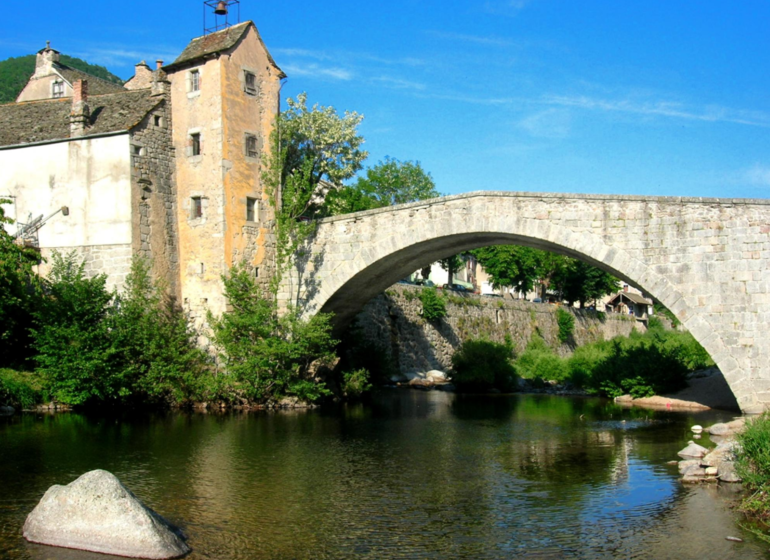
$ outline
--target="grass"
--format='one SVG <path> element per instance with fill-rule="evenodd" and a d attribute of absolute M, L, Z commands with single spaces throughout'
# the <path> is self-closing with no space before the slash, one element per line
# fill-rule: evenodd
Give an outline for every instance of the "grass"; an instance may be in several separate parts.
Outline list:
<path fill-rule="evenodd" d="M 745 430 L 736 437 L 740 445 L 736 455 L 736 470 L 743 481 L 745 489 L 751 493 L 742 500 L 741 509 L 748 514 L 765 521 L 770 520 L 770 416 L 767 412 L 746 423 Z"/>

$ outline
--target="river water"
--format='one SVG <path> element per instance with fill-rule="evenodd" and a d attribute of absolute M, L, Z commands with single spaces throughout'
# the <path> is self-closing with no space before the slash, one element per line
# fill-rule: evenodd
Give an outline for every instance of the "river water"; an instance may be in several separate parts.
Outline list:
<path fill-rule="evenodd" d="M 114 473 L 145 503 L 183 528 L 193 550 L 190 559 L 321 559 L 450 558 L 595 559 L 661 558 L 684 559 L 770 559 L 769 546 L 738 527 L 742 518 L 730 509 L 736 497 L 728 487 L 681 485 L 675 466 L 666 465 L 692 436 L 688 427 L 731 419 L 729 412 L 683 413 L 626 410 L 600 399 L 528 395 L 478 397 L 395 389 L 378 395 L 370 403 L 296 412 L 106 416 L 28 414 L 0 419 L 0 559 L 94 560 L 114 557 L 28 544 L 20 537 L 24 519 L 50 485 L 69 483 L 84 472 L 101 467 Z M 725 540 L 727 536 L 745 539 L 742 543 Z"/>

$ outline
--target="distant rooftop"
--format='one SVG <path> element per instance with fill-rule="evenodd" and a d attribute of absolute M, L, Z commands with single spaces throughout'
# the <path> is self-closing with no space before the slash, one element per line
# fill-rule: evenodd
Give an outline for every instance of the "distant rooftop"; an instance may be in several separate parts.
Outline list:
<path fill-rule="evenodd" d="M 69 118 L 72 107 L 72 98 L 62 98 L 0 105 L 0 147 L 12 146 L 31 143 L 66 139 L 70 138 L 70 122 Z M 86 132 L 86 136 L 129 130 L 141 122 L 145 115 L 162 101 L 162 97 L 152 96 L 151 90 L 143 89 L 100 95 L 89 95 L 88 100 L 90 111 L 90 125 Z M 88 76 L 89 90 L 91 87 L 92 77 Z"/>

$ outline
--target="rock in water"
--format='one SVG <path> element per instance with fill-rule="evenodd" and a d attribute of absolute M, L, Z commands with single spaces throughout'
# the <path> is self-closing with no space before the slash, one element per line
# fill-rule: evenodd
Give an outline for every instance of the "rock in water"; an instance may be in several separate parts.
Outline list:
<path fill-rule="evenodd" d="M 94 470 L 83 475 L 67 486 L 53 485 L 45 494 L 39 503 L 26 519 L 22 534 L 28 541 L 43 544 L 136 558 L 165 559 L 183 556 L 190 551 L 177 529 L 156 513 L 142 504 L 113 474 L 103 470 Z"/>
<path fill-rule="evenodd" d="M 707 449 L 701 446 L 696 444 L 692 441 L 688 441 L 688 446 L 679 452 L 678 451 L 678 455 L 682 457 L 689 457 L 700 458 L 704 456 L 708 453 Z"/>

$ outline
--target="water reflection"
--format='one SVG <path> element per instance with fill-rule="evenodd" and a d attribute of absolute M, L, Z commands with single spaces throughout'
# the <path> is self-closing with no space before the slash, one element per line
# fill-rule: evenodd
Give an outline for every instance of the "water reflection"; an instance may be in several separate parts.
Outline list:
<path fill-rule="evenodd" d="M 688 425 L 726 419 L 718 413 L 705 415 L 623 410 L 599 399 L 573 399 L 541 395 L 480 397 L 398 390 L 381 395 L 369 404 L 290 413 L 177 414 L 101 417 L 74 415 L 15 417 L 0 424 L 0 558 L 79 560 L 104 557 L 25 544 L 18 533 L 25 517 L 51 483 L 66 483 L 94 467 L 112 471 L 149 505 L 184 528 L 194 551 L 189 558 L 656 558 L 766 558 L 763 547 L 746 535 L 747 543 L 725 542 L 726 533 L 740 534 L 726 501 L 712 494 L 718 490 L 680 486 L 675 469 L 665 465 L 688 438 Z M 681 546 L 697 535 L 697 545 Z"/>

